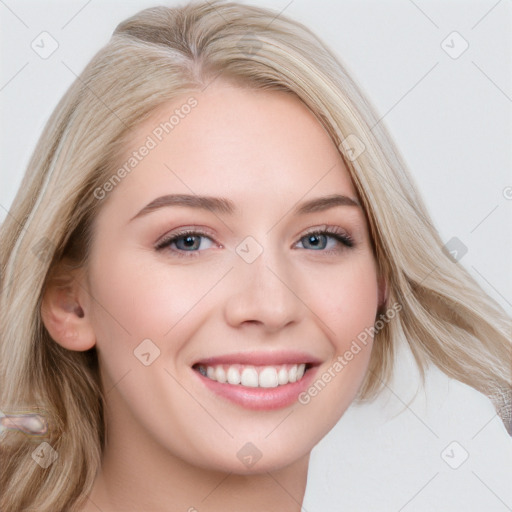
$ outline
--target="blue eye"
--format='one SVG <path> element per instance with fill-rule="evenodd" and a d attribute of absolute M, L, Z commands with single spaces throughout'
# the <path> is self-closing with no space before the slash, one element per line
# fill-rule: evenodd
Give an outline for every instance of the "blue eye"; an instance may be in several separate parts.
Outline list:
<path fill-rule="evenodd" d="M 156 247 L 157 250 L 161 250 L 165 248 L 169 248 L 181 256 L 180 252 L 193 253 L 198 252 L 199 248 L 206 249 L 210 247 L 213 242 L 210 238 L 201 232 L 189 231 L 178 233 L 162 240 Z M 211 243 L 204 248 L 204 244 L 201 243 L 203 239 L 207 240 Z M 177 248 L 173 248 L 174 245 Z"/>
<path fill-rule="evenodd" d="M 322 251 L 327 248 L 326 252 L 336 251 L 336 245 L 340 243 L 346 247 L 353 247 L 353 241 L 351 237 L 344 233 L 335 229 L 326 229 L 319 231 L 313 231 L 302 237 L 300 241 L 305 249 L 310 249 L 316 251 Z"/>
<path fill-rule="evenodd" d="M 188 230 L 172 234 L 166 237 L 155 246 L 157 251 L 161 251 L 167 249 L 176 256 L 181 257 L 194 257 L 199 256 L 201 251 L 212 247 L 215 243 L 209 235 L 199 231 Z M 302 236 L 297 244 L 302 244 L 302 249 L 311 250 L 317 252 L 332 253 L 341 251 L 344 248 L 351 248 L 354 244 L 353 239 L 345 232 L 339 228 L 331 227 L 309 232 L 306 235 Z"/>
<path fill-rule="evenodd" d="M 303 238 L 303 246 L 306 240 L 306 249 L 325 249 L 327 245 L 329 238 L 334 238 L 328 236 L 324 234 L 310 234 Z"/>

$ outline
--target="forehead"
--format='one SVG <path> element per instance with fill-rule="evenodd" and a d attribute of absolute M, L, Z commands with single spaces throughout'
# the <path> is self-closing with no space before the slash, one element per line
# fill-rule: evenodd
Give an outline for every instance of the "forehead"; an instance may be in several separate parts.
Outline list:
<path fill-rule="evenodd" d="M 237 87 L 223 82 L 211 84 L 205 91 L 191 92 L 159 107 L 151 117 L 134 129 L 117 167 L 125 166 L 131 159 L 134 164 L 112 195 L 121 196 L 135 206 L 141 207 L 158 195 L 178 193 L 231 197 L 247 206 L 274 203 L 295 202 L 303 197 L 337 193 L 356 196 L 348 171 L 338 151 L 325 129 L 303 103 L 291 94 Z"/>

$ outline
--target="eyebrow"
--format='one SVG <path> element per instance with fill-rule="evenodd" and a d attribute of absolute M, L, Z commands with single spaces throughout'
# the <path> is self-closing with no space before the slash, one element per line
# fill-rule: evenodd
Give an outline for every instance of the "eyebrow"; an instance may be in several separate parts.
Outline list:
<path fill-rule="evenodd" d="M 233 202 L 227 198 L 204 196 L 181 194 L 171 194 L 158 197 L 149 203 L 130 219 L 130 221 L 165 207 L 186 207 L 210 211 L 215 213 L 232 215 L 237 212 L 237 208 Z M 336 194 L 325 196 L 312 199 L 299 204 L 293 210 L 293 214 L 300 215 L 317 212 L 324 211 L 331 208 L 341 206 L 361 207 L 360 203 L 354 198 L 348 196 Z"/>

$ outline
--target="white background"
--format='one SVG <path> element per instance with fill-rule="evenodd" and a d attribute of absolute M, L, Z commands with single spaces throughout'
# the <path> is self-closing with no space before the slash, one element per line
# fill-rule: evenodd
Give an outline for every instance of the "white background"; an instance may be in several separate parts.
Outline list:
<path fill-rule="evenodd" d="M 253 0 L 254 4 L 273 8 L 306 24 L 330 45 L 369 98 L 396 141 L 416 181 L 444 241 L 457 237 L 469 248 L 461 262 L 508 313 L 512 313 L 512 198 L 511 168 L 512 113 L 512 6 L 510 0 L 455 1 L 397 0 L 352 1 L 316 0 Z M 361 510 L 395 511 L 430 510 L 512 510 L 512 492 L 507 478 L 512 475 L 512 445 L 489 402 L 476 392 L 433 371 L 426 388 L 427 402 L 422 392 L 408 407 L 402 404 L 414 396 L 412 365 L 404 352 L 395 383 L 372 405 L 353 405 L 332 432 L 313 451 L 308 488 L 304 505 L 308 511 Z M 5 218 L 38 137 L 58 100 L 97 50 L 107 42 L 117 23 L 141 9 L 159 3 L 144 1 L 26 1 L 0 0 L 0 36 L 2 63 L 0 74 L 0 222 Z M 451 469 L 440 454 L 455 439 L 470 456 L 458 469 Z M 455 30 L 470 44 L 467 50 L 454 60 L 440 45 Z M 30 46 L 46 30 L 60 45 L 48 59 L 41 58 Z M 464 452 L 448 449 L 451 462 Z M 448 42 L 457 51 L 461 44 L 451 37 Z M 404 412 L 391 419 L 402 407 Z"/>

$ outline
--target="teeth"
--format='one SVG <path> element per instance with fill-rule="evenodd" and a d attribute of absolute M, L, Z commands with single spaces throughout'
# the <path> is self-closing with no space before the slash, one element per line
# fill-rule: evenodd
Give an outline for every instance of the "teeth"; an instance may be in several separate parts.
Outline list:
<path fill-rule="evenodd" d="M 219 382 L 224 383 L 225 383 L 227 379 L 226 378 L 226 374 L 223 367 L 221 366 L 217 366 L 215 369 L 215 375 L 214 373 L 215 379 L 213 379 Z M 208 374 L 208 369 L 207 371 L 207 376 Z"/>
<path fill-rule="evenodd" d="M 279 372 L 278 373 L 278 383 L 279 385 L 283 385 L 288 383 L 288 373 L 286 369 L 287 368 L 280 368 Z"/>
<path fill-rule="evenodd" d="M 255 368 L 253 367 L 248 367 L 244 369 L 242 373 L 241 380 L 242 385 L 250 387 L 258 387 L 259 380 L 258 379 L 258 374 Z"/>
<path fill-rule="evenodd" d="M 304 376 L 306 365 L 304 364 L 287 365 L 258 367 L 237 365 L 198 366 L 197 369 L 201 374 L 213 380 L 223 383 L 228 383 L 232 385 L 240 385 L 250 387 L 272 388 L 296 382 Z"/>
<path fill-rule="evenodd" d="M 227 375 L 227 380 L 229 384 L 236 385 L 240 384 L 241 380 L 240 372 L 235 367 L 231 366 L 228 368 Z"/>
<path fill-rule="evenodd" d="M 259 373 L 259 386 L 262 387 L 267 388 L 278 387 L 278 378 L 276 369 L 272 367 L 266 367 Z"/>

